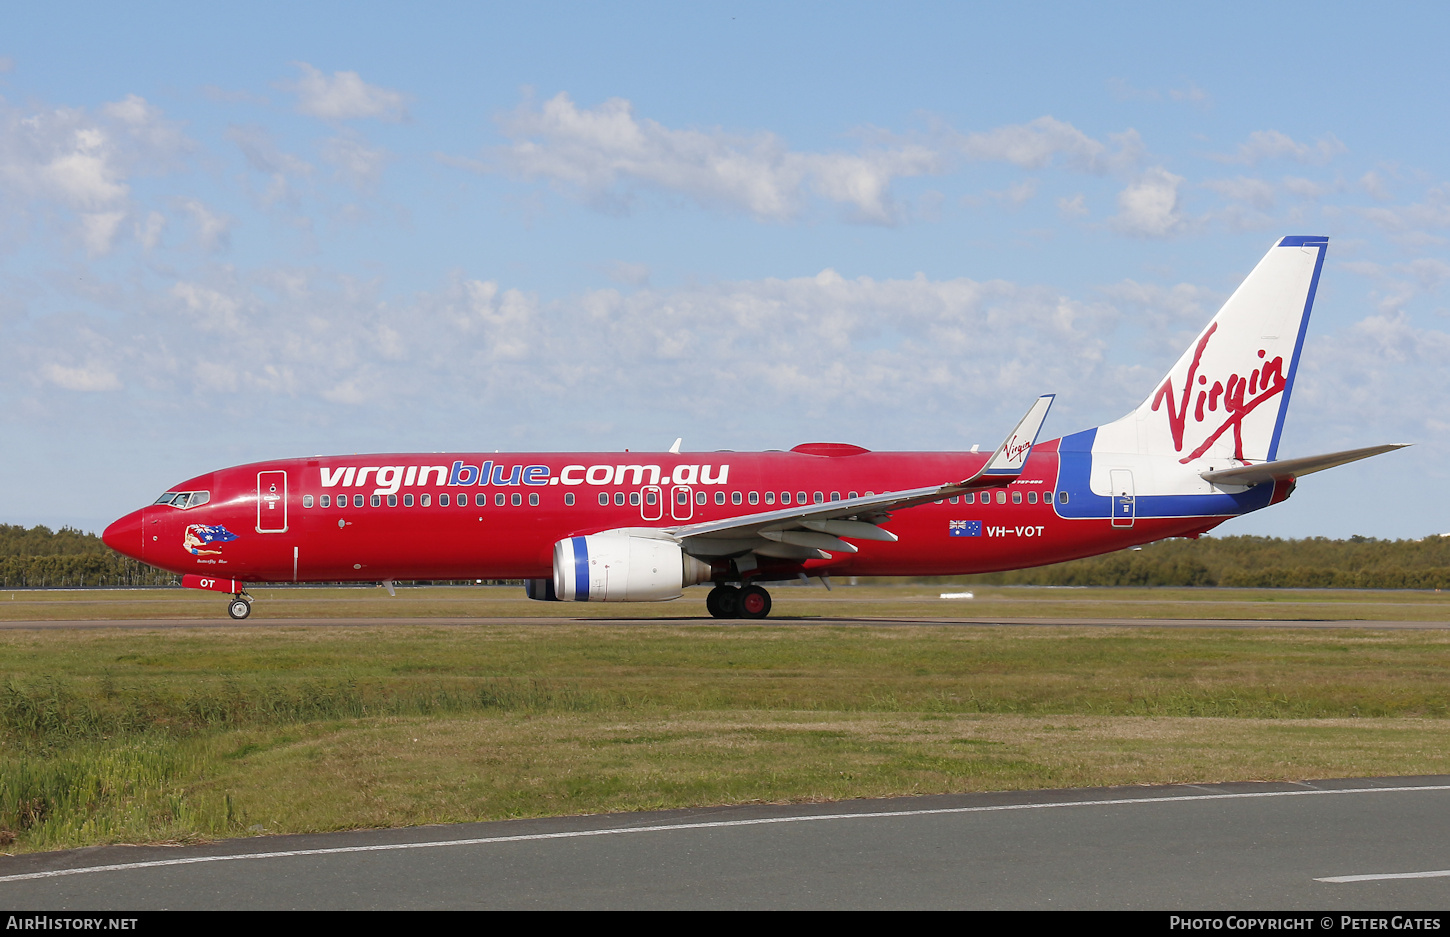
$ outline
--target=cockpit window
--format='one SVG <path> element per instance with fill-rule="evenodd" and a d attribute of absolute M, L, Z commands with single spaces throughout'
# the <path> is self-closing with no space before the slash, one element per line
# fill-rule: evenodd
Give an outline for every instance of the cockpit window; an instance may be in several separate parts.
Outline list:
<path fill-rule="evenodd" d="M 168 504 L 174 507 L 184 509 L 208 503 L 210 495 L 208 491 L 201 491 L 197 492 L 168 492 L 159 497 L 153 504 Z"/>

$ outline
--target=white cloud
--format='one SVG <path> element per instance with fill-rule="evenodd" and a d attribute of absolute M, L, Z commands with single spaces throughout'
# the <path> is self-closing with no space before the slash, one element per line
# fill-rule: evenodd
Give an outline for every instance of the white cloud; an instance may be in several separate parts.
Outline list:
<path fill-rule="evenodd" d="M 357 135 L 345 134 L 330 138 L 322 144 L 322 158 L 335 167 L 339 177 L 361 190 L 370 191 L 376 186 L 390 158 L 386 150 L 371 147 Z"/>
<path fill-rule="evenodd" d="M 147 214 L 145 222 L 137 221 L 135 225 L 135 236 L 145 249 L 149 251 L 155 248 L 159 242 L 166 225 L 166 217 L 159 212 L 153 210 Z"/>
<path fill-rule="evenodd" d="M 1212 102 L 1211 96 L 1193 82 L 1187 82 L 1182 88 L 1170 88 L 1163 92 L 1155 88 L 1136 88 L 1122 78 L 1110 78 L 1107 83 L 1110 91 L 1117 100 L 1161 101 L 1166 99 L 1176 103 L 1186 103 L 1199 107 L 1208 107 Z"/>
<path fill-rule="evenodd" d="M 1124 234 L 1153 238 L 1168 237 L 1184 229 L 1186 221 L 1179 203 L 1178 189 L 1184 179 L 1159 166 L 1143 172 L 1118 194 L 1117 201 L 1119 212 L 1110 222 L 1114 229 Z"/>
<path fill-rule="evenodd" d="M 1392 197 L 1380 175 L 1372 170 L 1366 172 L 1359 180 L 1360 187 L 1373 198 L 1382 201 L 1387 201 Z"/>
<path fill-rule="evenodd" d="M 648 286 L 651 276 L 651 268 L 646 264 L 617 261 L 609 266 L 607 273 L 609 279 L 619 284 L 635 287 Z"/>
<path fill-rule="evenodd" d="M 1346 152 L 1346 147 L 1332 134 L 1328 134 L 1312 144 L 1297 142 L 1277 129 L 1252 132 L 1233 154 L 1214 154 L 1209 157 L 1220 162 L 1231 163 L 1256 164 L 1265 160 L 1287 158 L 1301 163 L 1320 164 L 1327 163 L 1335 156 Z"/>
<path fill-rule="evenodd" d="M 1304 409 L 1298 418 L 1320 424 L 1323 437 L 1349 445 L 1365 445 L 1377 442 L 1404 442 L 1430 445 L 1443 450 L 1450 435 L 1450 422 L 1441 406 L 1406 405 L 1410 402 L 1442 401 L 1450 397 L 1450 372 L 1442 364 L 1450 358 L 1450 333 L 1419 327 L 1403 311 L 1392 311 L 1366 318 L 1345 329 L 1311 338 L 1303 356 L 1294 398 Z"/>
<path fill-rule="evenodd" d="M 1364 208 L 1359 210 L 1361 215 L 1392 234 L 1421 233 L 1450 227 L 1450 190 L 1445 187 L 1436 187 L 1428 190 L 1421 202 L 1402 205 Z"/>
<path fill-rule="evenodd" d="M 295 64 L 302 74 L 295 83 L 286 83 L 281 86 L 297 95 L 297 110 L 301 113 L 331 121 L 366 118 L 395 122 L 407 119 L 407 96 L 399 92 L 366 83 L 356 72 L 346 71 L 334 72 L 330 78 L 308 63 L 300 62 Z"/>
<path fill-rule="evenodd" d="M 1058 161 L 1067 168 L 1090 173 L 1103 173 L 1129 169 L 1141 158 L 1143 149 L 1141 139 L 1135 130 L 1108 136 L 1117 149 L 1090 137 L 1071 125 L 1050 116 L 1044 116 L 1024 124 L 1004 126 L 989 131 L 957 136 L 953 146 L 969 160 L 1006 162 L 1023 169 L 1040 170 Z"/>
<path fill-rule="evenodd" d="M 1085 202 L 1085 194 L 1079 193 L 1070 198 L 1061 196 L 1057 201 L 1058 214 L 1065 219 L 1076 218 L 1085 216 L 1090 213 Z"/>
<path fill-rule="evenodd" d="M 25 111 L 0 100 L 0 211 L 23 220 L 58 217 L 73 234 L 71 243 L 79 243 L 93 257 L 112 251 L 122 219 L 132 211 L 130 177 L 136 174 L 159 174 L 175 169 L 196 146 L 154 106 L 134 94 L 101 106 L 95 114 L 75 107 Z"/>
<path fill-rule="evenodd" d="M 191 216 L 196 232 L 196 242 L 204 251 L 211 252 L 228 247 L 232 220 L 225 215 L 214 212 L 199 199 L 188 198 L 177 201 L 177 206 Z"/>
<path fill-rule="evenodd" d="M 784 221 L 799 215 L 810 193 L 847 208 L 858 221 L 890 224 L 900 215 L 889 190 L 893 179 L 939 171 L 940 155 L 922 145 L 906 144 L 865 150 L 859 154 L 794 152 L 773 134 L 761 133 L 747 137 L 716 130 L 676 130 L 636 116 L 629 101 L 614 98 L 593 109 L 580 108 L 563 92 L 536 108 L 526 103 L 500 122 L 512 143 L 493 152 L 494 166 L 473 166 L 485 170 L 495 166 L 527 178 L 542 178 L 579 193 L 598 206 L 624 211 L 631 202 L 635 186 L 646 186 L 684 195 L 700 203 L 730 206 L 765 220 Z"/>
<path fill-rule="evenodd" d="M 120 225 L 125 216 L 125 212 L 103 212 L 85 213 L 80 216 L 82 228 L 81 233 L 83 242 L 89 255 L 95 257 L 109 253 Z"/>
<path fill-rule="evenodd" d="M 1272 184 L 1262 179 L 1241 176 L 1233 179 L 1210 180 L 1202 183 L 1203 187 L 1218 193 L 1229 200 L 1248 204 L 1262 211 L 1267 211 L 1273 207 L 1275 200 L 1275 190 Z"/>
<path fill-rule="evenodd" d="M 93 392 L 119 390 L 122 386 L 115 373 L 103 365 L 93 362 L 77 367 L 72 367 L 53 363 L 45 365 L 40 372 L 46 381 L 67 390 Z"/>

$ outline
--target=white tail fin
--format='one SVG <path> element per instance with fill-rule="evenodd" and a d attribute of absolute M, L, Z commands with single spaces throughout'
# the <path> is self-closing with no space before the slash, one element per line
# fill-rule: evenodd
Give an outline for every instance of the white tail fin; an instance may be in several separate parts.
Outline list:
<path fill-rule="evenodd" d="M 1283 237 L 1263 258 L 1149 396 L 1132 414 L 1099 429 L 1095 450 L 1177 456 L 1183 464 L 1202 458 L 1258 462 L 1275 458 L 1327 244 L 1327 237 Z"/>

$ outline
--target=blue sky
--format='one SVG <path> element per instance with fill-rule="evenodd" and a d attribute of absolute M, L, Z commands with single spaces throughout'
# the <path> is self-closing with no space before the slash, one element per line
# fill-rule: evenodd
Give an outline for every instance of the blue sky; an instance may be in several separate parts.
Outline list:
<path fill-rule="evenodd" d="M 1450 180 L 1444 112 L 1446 11 L 1440 7 L 1277 6 L 821 4 L 239 5 L 228 8 L 5 4 L 0 10 L 0 520 L 96 528 L 183 478 L 222 465 L 299 454 L 377 450 L 662 448 L 681 435 L 687 449 L 783 447 L 824 438 L 889 450 L 992 446 L 1037 393 L 1060 394 L 1046 431 L 1054 436 L 1113 419 L 1137 404 L 1276 237 L 1327 233 L 1332 243 L 1282 449 L 1286 457 L 1391 441 L 1415 448 L 1304 479 L 1291 502 L 1220 528 L 1223 533 L 1405 537 L 1450 531 L 1446 481 L 1450 337 Z"/>

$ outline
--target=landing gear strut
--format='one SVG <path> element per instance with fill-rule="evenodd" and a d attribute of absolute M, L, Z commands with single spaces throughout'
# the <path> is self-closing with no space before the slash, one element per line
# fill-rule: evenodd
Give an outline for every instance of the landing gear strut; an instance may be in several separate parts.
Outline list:
<path fill-rule="evenodd" d="M 762 619 L 768 616 L 772 606 L 771 598 L 768 592 L 760 586 L 752 585 L 743 588 L 722 584 L 714 587 L 707 596 L 706 606 L 712 617 L 724 619 L 742 618 L 753 619 Z"/>
<path fill-rule="evenodd" d="M 252 598 L 244 593 L 237 593 L 229 603 L 227 610 L 230 617 L 235 620 L 240 620 L 245 619 L 250 615 Z"/>

